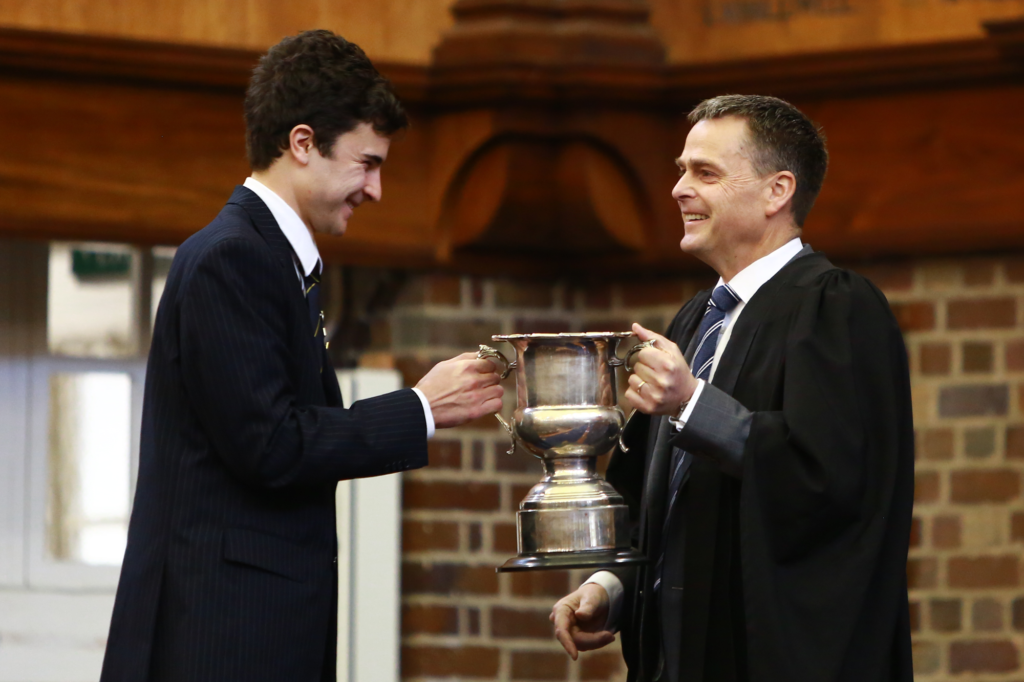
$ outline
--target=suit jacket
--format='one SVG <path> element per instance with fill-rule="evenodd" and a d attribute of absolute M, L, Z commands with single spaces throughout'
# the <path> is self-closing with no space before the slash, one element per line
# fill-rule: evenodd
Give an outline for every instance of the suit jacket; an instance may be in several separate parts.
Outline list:
<path fill-rule="evenodd" d="M 616 452 L 607 478 L 628 500 L 638 524 L 636 543 L 653 560 L 664 554 L 661 589 L 655 593 L 651 568 L 619 572 L 626 588 L 622 644 L 632 680 L 751 681 L 912 680 L 905 566 L 913 498 L 913 432 L 906 353 L 899 330 L 882 294 L 862 277 L 834 267 L 823 255 L 812 253 L 792 260 L 753 296 L 738 319 L 711 383 L 707 384 L 683 432 L 678 432 L 663 418 L 632 419 L 624 435 L 632 453 L 645 452 L 644 458 Z M 692 357 L 692 340 L 711 294 L 707 289 L 682 307 L 667 334 Z M 675 447 L 687 451 L 688 472 L 670 518 L 666 518 L 668 465 Z"/>
<path fill-rule="evenodd" d="M 321 338 L 315 338 L 290 246 L 266 205 L 252 191 L 239 186 L 214 222 L 188 239 L 177 251 L 159 307 L 147 369 L 138 482 L 101 679 L 105 682 L 156 680 L 209 681 L 320 680 L 323 670 L 333 680 L 337 557 L 334 504 L 336 481 L 396 472 L 426 465 L 426 427 L 421 400 L 409 389 L 358 402 L 346 411 Z"/>

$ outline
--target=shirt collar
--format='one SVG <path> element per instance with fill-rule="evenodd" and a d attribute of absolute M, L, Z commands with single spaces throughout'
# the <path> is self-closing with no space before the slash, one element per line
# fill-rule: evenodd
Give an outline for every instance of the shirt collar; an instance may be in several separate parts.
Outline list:
<path fill-rule="evenodd" d="M 282 198 L 270 189 L 252 177 L 248 177 L 244 182 L 244 186 L 254 192 L 267 206 L 290 245 L 299 262 L 303 276 L 309 276 L 317 266 L 322 270 L 322 261 L 316 244 L 305 224 L 291 206 L 286 203 Z"/>
<path fill-rule="evenodd" d="M 743 303 L 748 302 L 762 285 L 773 277 L 804 247 L 800 238 L 794 238 L 771 253 L 755 261 L 735 275 L 729 283 L 730 288 L 734 291 Z M 716 286 L 723 284 L 721 277 Z"/>

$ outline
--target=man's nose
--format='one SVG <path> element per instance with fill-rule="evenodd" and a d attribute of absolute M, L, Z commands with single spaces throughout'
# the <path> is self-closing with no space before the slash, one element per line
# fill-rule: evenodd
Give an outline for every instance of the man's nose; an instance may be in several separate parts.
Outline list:
<path fill-rule="evenodd" d="M 672 190 L 672 197 L 677 201 L 694 196 L 691 186 L 686 175 L 682 175 Z"/>
<path fill-rule="evenodd" d="M 379 169 L 376 169 L 370 173 L 363 191 L 365 197 L 372 201 L 378 202 L 381 200 L 382 192 L 381 177 Z"/>

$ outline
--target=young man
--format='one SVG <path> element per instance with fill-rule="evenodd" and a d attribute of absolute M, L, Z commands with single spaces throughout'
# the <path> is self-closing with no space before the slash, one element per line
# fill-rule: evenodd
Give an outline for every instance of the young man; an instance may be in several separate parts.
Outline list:
<path fill-rule="evenodd" d="M 468 353 L 435 366 L 415 388 L 356 402 L 346 411 L 326 350 L 317 287 L 321 265 L 314 234 L 341 234 L 360 203 L 381 200 L 381 167 L 387 156 L 391 135 L 408 125 L 404 112 L 389 86 L 358 47 L 327 31 L 310 31 L 282 41 L 264 56 L 254 73 L 245 101 L 247 147 L 253 172 L 212 223 L 186 241 L 177 252 L 159 308 L 147 372 L 138 485 L 102 675 L 103 682 L 175 680 L 194 682 L 317 681 L 335 678 L 337 549 L 334 498 L 338 480 L 392 473 L 427 465 L 427 440 L 435 428 L 455 426 L 499 409 L 502 393 L 493 364 Z"/>
<path fill-rule="evenodd" d="M 716 288 L 699 293 L 681 309 L 664 337 L 635 325 L 637 336 L 656 345 L 641 352 L 625 396 L 645 416 L 626 427 L 630 453 L 615 452 L 607 479 L 636 505 L 637 543 L 651 563 L 635 571 L 601 572 L 553 607 L 554 634 L 570 654 L 607 645 L 621 627 L 630 680 L 677 682 L 778 681 L 910 681 L 912 674 L 905 570 L 913 499 L 913 432 L 907 358 L 901 334 L 882 294 L 864 278 L 836 267 L 800 241 L 801 228 L 821 186 L 827 166 L 826 145 L 813 124 L 789 103 L 765 96 L 726 96 L 704 101 L 689 116 L 693 125 L 678 163 L 681 177 L 673 192 L 685 222 L 681 249 L 700 258 L 721 276 Z"/>

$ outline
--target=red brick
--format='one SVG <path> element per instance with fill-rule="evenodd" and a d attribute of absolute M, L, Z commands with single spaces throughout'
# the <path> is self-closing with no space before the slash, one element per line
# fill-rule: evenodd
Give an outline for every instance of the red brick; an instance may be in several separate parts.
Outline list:
<path fill-rule="evenodd" d="M 937 632 L 955 632 L 961 630 L 962 610 L 962 602 L 958 599 L 933 599 L 930 603 L 930 625 L 931 629 Z"/>
<path fill-rule="evenodd" d="M 511 510 L 515 511 L 519 510 L 519 504 L 527 495 L 532 488 L 534 484 L 514 484 L 511 489 Z M 517 456 L 522 455 L 517 449 Z"/>
<path fill-rule="evenodd" d="M 923 375 L 948 375 L 951 368 L 951 358 L 952 354 L 951 347 L 948 343 L 924 343 L 920 345 L 919 356 L 919 360 L 920 370 Z"/>
<path fill-rule="evenodd" d="M 994 599 L 979 599 L 972 605 L 972 629 L 976 632 L 997 632 L 1003 630 L 1003 608 L 1001 603 Z"/>
<path fill-rule="evenodd" d="M 1009 405 L 1009 387 L 1004 384 L 972 384 L 958 386 L 946 387 L 941 390 L 939 396 L 939 413 L 942 418 L 957 417 L 982 416 L 1002 416 L 1007 414 Z"/>
<path fill-rule="evenodd" d="M 1024 598 L 1018 597 L 1012 603 L 1011 608 L 1013 629 L 1017 631 L 1024 631 Z"/>
<path fill-rule="evenodd" d="M 681 305 L 685 299 L 683 283 L 678 280 L 672 279 L 670 280 L 645 280 L 628 282 L 622 285 L 622 293 L 623 305 L 628 308 L 642 307 L 658 305 Z"/>
<path fill-rule="evenodd" d="M 477 636 L 481 634 L 481 628 L 480 624 L 481 620 L 480 615 L 480 609 L 474 608 L 468 608 L 466 612 L 468 623 L 468 633 L 471 635 Z"/>
<path fill-rule="evenodd" d="M 458 524 L 453 522 L 437 522 L 403 521 L 402 528 L 402 546 L 403 552 L 410 552 L 436 550 L 445 550 L 454 551 L 459 549 L 459 531 Z"/>
<path fill-rule="evenodd" d="M 1011 539 L 1016 542 L 1020 541 L 1024 541 L 1024 513 L 1014 512 L 1011 518 Z"/>
<path fill-rule="evenodd" d="M 460 278 L 456 276 L 444 275 L 433 275 L 428 278 L 428 289 L 427 302 L 432 304 L 458 306 L 461 300 L 461 285 Z"/>
<path fill-rule="evenodd" d="M 937 583 L 937 561 L 933 558 L 917 558 L 908 560 L 907 565 L 907 573 L 908 587 L 911 589 L 925 589 L 935 587 Z"/>
<path fill-rule="evenodd" d="M 515 524 L 501 523 L 496 523 L 493 528 L 494 542 L 494 552 L 503 553 L 515 554 L 518 550 L 518 532 Z"/>
<path fill-rule="evenodd" d="M 933 519 L 932 526 L 932 546 L 939 549 L 949 549 L 958 548 L 961 543 L 961 522 L 959 517 L 953 516 L 938 516 Z"/>
<path fill-rule="evenodd" d="M 990 259 L 970 259 L 963 263 L 964 284 L 967 286 L 987 286 L 993 284 L 995 276 L 996 266 L 995 262 Z"/>
<path fill-rule="evenodd" d="M 423 605 L 403 605 L 402 612 L 401 630 L 404 635 L 421 634 L 458 634 L 458 609 L 454 607 Z"/>
<path fill-rule="evenodd" d="M 1017 425 L 1007 427 L 1006 433 L 1005 452 L 1006 458 L 1012 460 L 1019 460 L 1024 459 L 1024 426 Z"/>
<path fill-rule="evenodd" d="M 550 283 L 540 282 L 530 282 L 515 280 L 497 280 L 494 285 L 495 305 L 501 308 L 550 308 L 553 304 L 553 288 Z"/>
<path fill-rule="evenodd" d="M 915 674 L 919 675 L 935 673 L 939 668 L 941 659 L 941 652 L 938 644 L 934 642 L 916 640 L 912 644 L 913 670 Z"/>
<path fill-rule="evenodd" d="M 1016 300 L 1011 297 L 967 299 L 952 300 L 947 303 L 947 327 L 952 330 L 973 329 L 1013 328 L 1016 324 Z"/>
<path fill-rule="evenodd" d="M 513 323 L 513 328 L 515 333 L 559 333 L 573 331 L 580 331 L 574 329 L 571 321 L 565 318 L 517 317 Z"/>
<path fill-rule="evenodd" d="M 536 609 L 526 610 L 495 607 L 491 610 L 492 636 L 503 638 L 534 638 L 548 640 L 552 635 L 552 625 L 548 618 L 551 609 L 540 610 Z"/>
<path fill-rule="evenodd" d="M 1017 556 L 986 556 L 982 557 L 956 557 L 949 560 L 948 569 L 948 586 L 954 588 L 978 589 L 1006 587 L 1016 587 L 1019 583 L 1019 562 Z"/>
<path fill-rule="evenodd" d="M 1007 370 L 1013 372 L 1017 372 L 1024 371 L 1024 340 L 1010 341 L 1006 345 L 1005 359 Z"/>
<path fill-rule="evenodd" d="M 939 501 L 940 487 L 940 480 L 938 472 L 932 471 L 918 472 L 915 476 L 915 490 L 914 499 L 916 504 L 933 503 Z"/>
<path fill-rule="evenodd" d="M 409 345 L 447 346 L 467 350 L 476 349 L 479 344 L 489 344 L 493 343 L 490 337 L 500 330 L 500 321 L 486 319 L 464 320 L 421 319 L 417 320 L 400 320 L 397 336 L 400 342 Z"/>
<path fill-rule="evenodd" d="M 598 680 L 610 680 L 620 676 L 624 667 L 624 662 L 621 655 L 616 653 L 592 652 L 586 652 L 580 656 L 580 679 L 585 681 Z"/>
<path fill-rule="evenodd" d="M 1019 667 L 1019 661 L 1017 649 L 1011 641 L 1005 640 L 992 640 L 990 641 L 957 641 L 951 643 L 949 653 L 949 664 L 950 672 L 954 674 L 991 672 L 995 673 L 1016 671 Z"/>
<path fill-rule="evenodd" d="M 1019 257 L 1005 260 L 1005 269 L 1007 280 L 1012 283 L 1017 283 L 1024 282 L 1024 258 Z"/>
<path fill-rule="evenodd" d="M 500 492 L 498 484 L 488 484 L 472 482 L 461 482 L 406 480 L 403 486 L 403 506 L 408 509 L 458 509 L 482 511 L 498 510 L 500 503 Z"/>
<path fill-rule="evenodd" d="M 469 646 L 462 645 L 457 647 L 403 646 L 401 658 L 401 673 L 403 677 L 440 677 L 447 678 L 455 676 L 478 678 L 494 678 L 498 675 L 499 661 L 499 652 L 498 648 Z"/>
<path fill-rule="evenodd" d="M 962 371 L 965 373 L 989 373 L 993 371 L 994 361 L 993 347 L 991 343 L 983 342 L 965 342 L 962 347 Z"/>
<path fill-rule="evenodd" d="M 511 656 L 512 670 L 511 678 L 515 680 L 565 680 L 568 674 L 568 662 L 571 660 L 566 653 L 541 651 L 513 651 Z"/>
<path fill-rule="evenodd" d="M 893 313 L 902 331 L 906 333 L 934 329 L 936 319 L 934 303 L 926 302 L 909 302 L 905 303 L 895 303 L 891 305 Z"/>
<path fill-rule="evenodd" d="M 519 597 L 551 597 L 557 600 L 570 592 L 569 572 L 564 571 L 529 571 L 512 573 L 512 593 Z"/>
<path fill-rule="evenodd" d="M 476 277 L 472 279 L 471 293 L 472 297 L 472 306 L 478 308 L 483 305 L 484 293 L 484 285 L 482 280 Z"/>
<path fill-rule="evenodd" d="M 507 454 L 509 443 L 507 438 L 494 442 L 494 450 L 495 468 L 499 471 L 526 473 L 535 473 L 539 478 L 544 472 L 542 460 L 534 456 L 523 448 L 519 447 L 512 455 Z"/>
<path fill-rule="evenodd" d="M 584 288 L 584 304 L 587 309 L 594 310 L 606 310 L 611 308 L 612 300 L 612 293 L 610 285 L 601 285 L 600 284 Z"/>
<path fill-rule="evenodd" d="M 402 593 L 455 594 L 495 594 L 498 590 L 498 580 L 494 568 L 490 566 L 471 566 L 447 563 L 435 563 L 427 565 L 404 561 L 402 569 Z"/>
<path fill-rule="evenodd" d="M 939 461 L 949 460 L 953 458 L 954 450 L 954 434 L 952 429 L 946 428 L 928 429 L 916 437 L 917 458 Z"/>
<path fill-rule="evenodd" d="M 478 523 L 471 523 L 469 526 L 469 548 L 471 552 L 477 552 L 481 550 L 483 545 L 483 535 L 482 524 Z"/>
<path fill-rule="evenodd" d="M 921 606 L 919 602 L 913 601 L 909 601 L 909 615 L 910 629 L 913 634 L 921 630 Z"/>
<path fill-rule="evenodd" d="M 907 262 L 896 262 L 875 264 L 855 265 L 851 268 L 868 279 L 880 289 L 885 292 L 894 291 L 905 291 L 911 289 L 913 284 L 913 265 Z"/>
<path fill-rule="evenodd" d="M 910 547 L 919 547 L 922 543 L 922 523 L 920 518 L 914 517 L 911 524 L 909 544 Z"/>
<path fill-rule="evenodd" d="M 414 387 L 436 363 L 432 361 L 417 357 L 409 356 L 400 356 L 395 358 L 395 368 L 403 375 L 403 385 L 406 387 Z"/>
<path fill-rule="evenodd" d="M 429 466 L 433 468 L 461 469 L 461 442 L 457 440 L 448 440 L 435 438 L 428 441 L 428 458 Z"/>
<path fill-rule="evenodd" d="M 965 470 L 952 472 L 950 476 L 950 497 L 952 502 L 970 504 L 994 502 L 1005 502 L 1018 498 L 1020 494 L 1020 474 L 1016 471 L 1008 469 L 998 470 Z"/>

